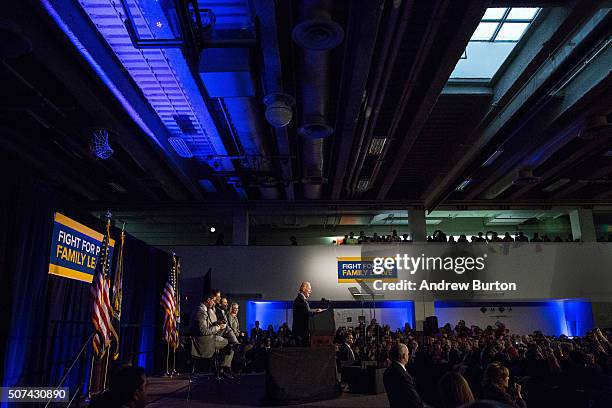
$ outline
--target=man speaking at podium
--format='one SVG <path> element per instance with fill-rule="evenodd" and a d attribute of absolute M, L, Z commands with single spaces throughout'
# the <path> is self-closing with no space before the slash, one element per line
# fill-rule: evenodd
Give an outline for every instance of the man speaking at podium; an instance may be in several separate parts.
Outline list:
<path fill-rule="evenodd" d="M 315 314 L 324 311 L 321 309 L 310 309 L 307 299 L 311 296 L 312 290 L 311 283 L 307 281 L 301 283 L 298 294 L 293 303 L 293 321 L 292 330 L 296 340 L 297 346 L 307 347 L 310 345 L 309 318 Z"/>

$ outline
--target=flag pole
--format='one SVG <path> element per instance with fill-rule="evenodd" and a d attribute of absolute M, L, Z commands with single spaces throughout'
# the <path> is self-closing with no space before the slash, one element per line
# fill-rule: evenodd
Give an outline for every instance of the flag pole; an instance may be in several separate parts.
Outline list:
<path fill-rule="evenodd" d="M 176 348 L 173 348 L 173 366 L 172 375 L 176 375 L 179 373 L 176 370 Z"/>
<path fill-rule="evenodd" d="M 95 352 L 93 353 L 92 354 L 91 365 L 90 372 L 88 388 L 88 399 L 91 399 L 91 389 L 93 373 L 93 369 L 95 356 Z"/>
<path fill-rule="evenodd" d="M 104 376 L 103 381 L 103 391 L 106 391 L 106 386 L 108 369 L 110 350 L 110 343 L 108 349 L 106 352 L 106 360 Z"/>
<path fill-rule="evenodd" d="M 166 367 L 166 376 L 170 376 L 169 367 L 169 362 L 170 350 L 169 352 L 170 346 L 168 341 L 167 344 L 167 350 Z"/>
<path fill-rule="evenodd" d="M 173 251 L 173 257 L 178 258 L 176 262 L 175 278 L 176 286 L 176 306 L 177 304 L 176 313 L 176 331 L 177 343 L 174 345 L 177 346 L 173 348 L 173 374 L 179 374 L 176 370 L 176 350 L 180 342 L 180 332 L 179 330 L 180 326 L 181 308 L 180 285 L 180 274 L 181 272 L 180 257 L 176 257 L 176 255 Z"/>

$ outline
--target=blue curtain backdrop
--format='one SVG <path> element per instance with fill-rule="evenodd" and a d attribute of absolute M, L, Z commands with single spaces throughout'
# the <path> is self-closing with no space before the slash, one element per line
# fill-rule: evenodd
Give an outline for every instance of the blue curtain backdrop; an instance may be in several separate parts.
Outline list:
<path fill-rule="evenodd" d="M 0 285 L 3 289 L 0 306 L 3 317 L 0 321 L 0 345 L 2 352 L 0 371 L 2 386 L 24 385 L 33 386 L 56 386 L 93 330 L 90 320 L 90 284 L 47 274 L 54 212 L 59 211 L 100 231 L 103 222 L 83 216 L 63 206 L 61 196 L 37 179 L 24 176 L 9 178 L 5 184 L 10 192 L 0 203 Z M 162 315 L 159 301 L 172 261 L 171 255 L 127 235 L 124 258 L 123 309 L 120 336 L 120 361 L 141 365 L 150 373 L 165 369 L 165 347 L 161 339 L 161 323 Z M 91 345 L 87 344 L 86 353 L 78 360 L 65 384 L 71 391 L 71 395 L 79 389 L 85 390 L 91 358 Z M 119 230 L 113 229 L 111 233 L 114 239 L 119 240 Z M 113 272 L 116 264 L 114 259 Z"/>

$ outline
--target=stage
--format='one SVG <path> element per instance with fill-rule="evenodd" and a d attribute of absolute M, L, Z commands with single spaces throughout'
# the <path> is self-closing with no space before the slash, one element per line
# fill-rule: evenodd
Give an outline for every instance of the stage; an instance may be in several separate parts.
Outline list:
<path fill-rule="evenodd" d="M 188 375 L 181 375 L 175 378 L 157 377 L 149 377 L 150 384 L 148 390 L 148 407 L 163 407 L 168 408 L 191 407 L 196 408 L 230 406 L 259 407 L 266 406 L 280 406 L 269 404 L 264 400 L 265 386 L 265 374 L 259 373 L 257 374 L 247 374 L 236 380 L 225 380 L 219 384 L 215 381 L 209 381 L 205 376 L 198 379 L 192 386 L 192 398 L 188 405 L 187 401 Z M 363 407 L 388 407 L 388 402 L 386 394 L 370 395 L 353 394 L 345 392 L 338 398 L 302 404 L 299 406 L 316 407 L 344 407 L 348 408 Z"/>

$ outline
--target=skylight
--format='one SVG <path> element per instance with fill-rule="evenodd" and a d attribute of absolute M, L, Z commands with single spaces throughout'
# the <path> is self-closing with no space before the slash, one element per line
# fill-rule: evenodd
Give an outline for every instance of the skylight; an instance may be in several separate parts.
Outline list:
<path fill-rule="evenodd" d="M 538 14 L 540 8 L 488 8 L 472 36 L 462 56 L 451 74 L 450 79 L 456 80 L 465 79 L 477 79 L 490 80 L 501 66 Z"/>

